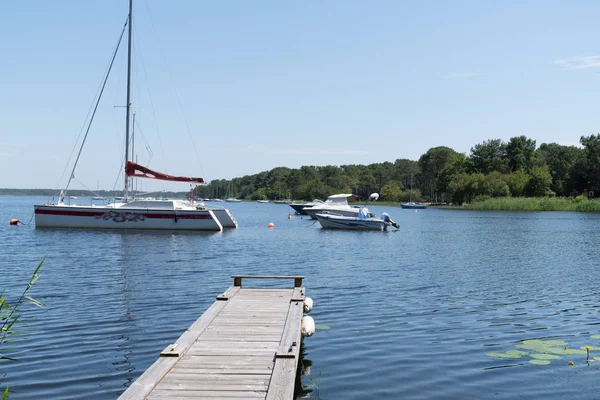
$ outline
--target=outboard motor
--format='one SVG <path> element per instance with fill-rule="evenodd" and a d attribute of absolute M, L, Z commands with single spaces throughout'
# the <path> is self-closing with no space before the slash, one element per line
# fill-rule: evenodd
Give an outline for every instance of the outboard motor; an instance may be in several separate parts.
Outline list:
<path fill-rule="evenodd" d="M 385 222 L 386 226 L 388 226 L 390 225 L 398 229 L 400 228 L 399 224 L 392 220 L 390 216 L 385 212 L 381 214 L 381 219 Z"/>

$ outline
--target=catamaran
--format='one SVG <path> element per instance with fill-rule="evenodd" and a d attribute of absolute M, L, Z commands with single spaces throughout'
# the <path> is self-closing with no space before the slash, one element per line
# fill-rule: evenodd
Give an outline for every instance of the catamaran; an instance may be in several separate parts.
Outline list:
<path fill-rule="evenodd" d="M 203 204 L 188 200 L 167 200 L 135 199 L 130 190 L 130 180 L 134 177 L 195 184 L 205 183 L 201 177 L 174 176 L 152 170 L 130 160 L 131 85 L 132 58 L 133 0 L 129 0 L 129 14 L 121 36 L 128 27 L 128 52 L 125 135 L 125 175 L 123 199 L 107 205 L 93 205 L 88 206 L 65 204 L 69 185 L 74 176 L 74 172 L 81 153 L 81 149 L 75 161 L 71 175 L 66 187 L 60 194 L 57 203 L 34 205 L 35 221 L 36 227 L 71 228 L 151 229 L 220 231 L 225 227 L 237 228 L 237 222 L 226 208 L 210 209 Z M 86 131 L 86 137 L 93 119 L 93 114 Z M 119 46 L 111 58 L 113 62 Z M 101 93 L 96 102 L 96 108 L 100 100 Z M 106 73 L 104 84 L 109 77 Z M 85 136 L 81 147 L 85 142 Z"/>

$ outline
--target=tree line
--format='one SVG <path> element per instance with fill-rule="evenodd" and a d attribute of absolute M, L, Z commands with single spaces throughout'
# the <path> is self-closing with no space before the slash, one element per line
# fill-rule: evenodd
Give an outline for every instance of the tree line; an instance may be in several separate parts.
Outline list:
<path fill-rule="evenodd" d="M 213 180 L 209 184 L 196 188 L 198 196 L 205 198 L 235 197 L 250 200 L 302 200 L 323 199 L 335 193 L 352 193 L 365 200 L 370 193 L 378 192 L 382 200 L 395 202 L 407 200 L 462 203 L 494 197 L 528 197 L 586 195 L 591 197 L 600 192 L 600 134 L 580 137 L 580 146 L 567 146 L 554 143 L 544 143 L 537 147 L 536 141 L 524 136 L 513 137 L 507 142 L 497 139 L 487 140 L 472 147 L 468 155 L 444 146 L 431 148 L 416 161 L 406 159 L 366 165 L 316 166 L 303 166 L 298 169 L 278 167 L 271 170 L 228 180 Z"/>

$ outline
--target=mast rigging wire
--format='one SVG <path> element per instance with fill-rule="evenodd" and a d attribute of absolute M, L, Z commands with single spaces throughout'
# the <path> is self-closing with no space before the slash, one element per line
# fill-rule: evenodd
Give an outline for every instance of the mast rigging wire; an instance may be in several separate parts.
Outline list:
<path fill-rule="evenodd" d="M 90 119 L 81 145 L 78 153 L 70 176 L 64 191 L 64 195 L 66 196 L 69 186 L 71 182 L 74 177 L 74 173 L 77 165 L 92 124 L 95 115 L 100 101 L 103 93 L 111 71 L 122 39 L 126 28 L 128 24 L 129 19 L 128 17 L 124 25 L 116 47 L 112 57 L 107 71 L 105 75 L 104 80 Z"/>

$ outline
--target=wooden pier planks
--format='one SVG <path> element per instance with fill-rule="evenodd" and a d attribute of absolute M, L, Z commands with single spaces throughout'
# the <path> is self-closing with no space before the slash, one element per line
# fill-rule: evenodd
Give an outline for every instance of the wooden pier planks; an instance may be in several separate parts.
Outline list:
<path fill-rule="evenodd" d="M 157 361 L 124 392 L 120 399 L 292 399 L 298 362 L 301 336 L 300 327 L 303 312 L 304 290 L 301 286 L 303 277 L 270 277 L 234 276 L 234 285 L 217 297 L 217 301 L 172 345 L 167 346 Z M 242 278 L 281 279 L 294 279 L 294 289 L 242 289 Z"/>

